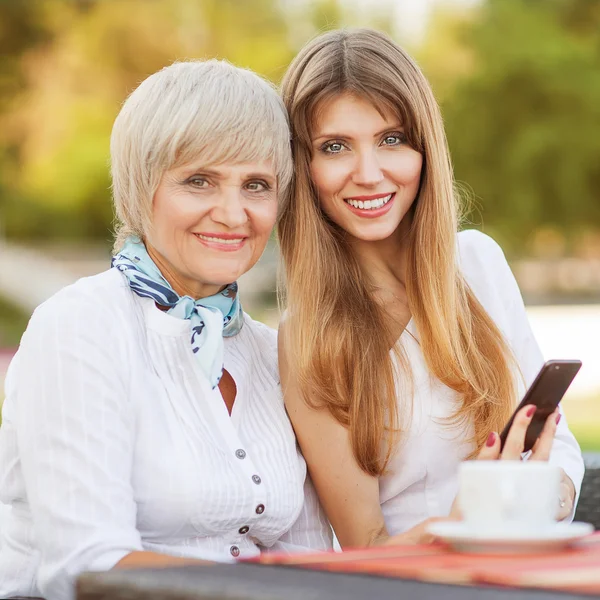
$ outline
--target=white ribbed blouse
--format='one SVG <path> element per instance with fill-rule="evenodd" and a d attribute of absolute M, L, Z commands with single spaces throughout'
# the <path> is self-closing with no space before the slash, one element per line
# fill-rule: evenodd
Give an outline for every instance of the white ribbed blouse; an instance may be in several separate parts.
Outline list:
<path fill-rule="evenodd" d="M 282 402 L 277 367 L 276 332 L 248 317 L 239 335 L 225 339 L 225 366 L 237 384 L 237 396 L 230 416 L 218 388 L 213 391 L 194 360 L 189 342 L 189 323 L 160 311 L 151 300 L 133 294 L 119 271 L 112 269 L 63 289 L 35 311 L 8 373 L 0 441 L 0 501 L 11 507 L 0 530 L 0 597 L 15 595 L 41 595 L 51 600 L 71 599 L 73 579 L 82 571 L 110 569 L 129 552 L 143 550 L 220 561 L 256 555 L 262 549 L 331 548 L 331 532 L 314 493 Z"/>

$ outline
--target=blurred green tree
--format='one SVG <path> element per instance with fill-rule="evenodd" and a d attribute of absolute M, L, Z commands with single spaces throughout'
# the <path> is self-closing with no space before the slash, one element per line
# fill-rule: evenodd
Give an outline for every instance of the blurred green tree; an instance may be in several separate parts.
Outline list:
<path fill-rule="evenodd" d="M 593 0 L 489 0 L 480 11 L 464 22 L 461 41 L 467 51 L 469 67 L 448 89 L 444 88 L 443 106 L 447 130 L 457 177 L 471 187 L 479 204 L 485 228 L 501 240 L 512 253 L 528 251 L 539 229 L 547 228 L 564 233 L 569 251 L 576 250 L 582 229 L 600 229 L 600 57 L 600 1 Z M 481 218 L 475 214 L 471 216 L 477 223 Z"/>
<path fill-rule="evenodd" d="M 0 49 L 4 58 L 0 70 L 0 232 L 11 238 L 38 240 L 63 238 L 109 240 L 112 214 L 109 198 L 108 151 L 111 125 L 125 96 L 145 77 L 177 59 L 220 57 L 251 69 L 277 82 L 296 51 L 310 37 L 324 29 L 358 23 L 358 17 L 339 0 L 320 0 L 294 5 L 284 0 L 31 0 L 24 2 L 0 1 Z M 370 23 L 384 28 L 391 22 L 382 11 L 372 13 Z"/>
<path fill-rule="evenodd" d="M 125 96 L 146 76 L 177 59 L 221 57 L 277 80 L 294 53 L 287 40 L 287 24 L 277 0 L 254 0 L 247 2 L 232 0 L 160 0 L 149 2 L 142 0 L 83 0 L 76 2 L 61 0 L 34 0 L 29 8 L 15 9 L 13 5 L 29 3 L 0 3 L 0 22 L 7 16 L 28 34 L 2 44 L 10 58 L 0 109 L 0 158 L 1 162 L 0 215 L 3 229 L 9 237 L 42 239 L 59 237 L 109 239 L 112 214 L 109 198 L 108 150 L 111 125 Z"/>

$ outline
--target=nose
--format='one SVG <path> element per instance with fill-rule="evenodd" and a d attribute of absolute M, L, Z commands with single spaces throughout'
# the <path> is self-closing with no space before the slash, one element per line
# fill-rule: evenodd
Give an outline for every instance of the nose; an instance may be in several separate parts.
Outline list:
<path fill-rule="evenodd" d="M 373 187 L 380 183 L 384 177 L 376 152 L 371 149 L 361 152 L 358 156 L 357 161 L 353 175 L 353 182 L 358 185 L 369 187 Z"/>
<path fill-rule="evenodd" d="M 241 190 L 235 186 L 224 186 L 218 202 L 211 212 L 212 219 L 216 222 L 222 224 L 231 229 L 234 229 L 245 224 L 248 219 Z"/>

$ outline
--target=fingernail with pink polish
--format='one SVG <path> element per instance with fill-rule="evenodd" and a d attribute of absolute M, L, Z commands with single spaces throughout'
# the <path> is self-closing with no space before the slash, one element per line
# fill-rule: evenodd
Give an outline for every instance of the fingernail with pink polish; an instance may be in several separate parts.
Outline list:
<path fill-rule="evenodd" d="M 494 446 L 495 440 L 495 433 L 493 432 L 491 432 L 488 437 L 486 442 L 486 446 L 489 447 L 490 447 Z"/>
<path fill-rule="evenodd" d="M 528 417 L 532 417 L 536 411 L 537 409 L 537 407 L 533 405 L 528 408 L 526 415 Z"/>
<path fill-rule="evenodd" d="M 558 425 L 561 419 L 562 415 L 559 413 L 556 417 L 556 425 Z"/>

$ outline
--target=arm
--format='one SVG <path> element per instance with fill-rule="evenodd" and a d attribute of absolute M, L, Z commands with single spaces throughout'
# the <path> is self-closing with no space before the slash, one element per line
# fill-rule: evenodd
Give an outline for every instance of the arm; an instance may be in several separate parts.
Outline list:
<path fill-rule="evenodd" d="M 135 551 L 128 554 L 117 563 L 114 568 L 159 568 L 173 566 L 180 566 L 192 564 L 214 564 L 209 561 L 205 561 L 197 559 L 170 556 L 153 552 L 143 551 Z"/>
<path fill-rule="evenodd" d="M 285 321 L 280 324 L 278 344 L 280 374 L 285 404 L 311 477 L 322 505 L 342 547 L 371 546 L 383 537 L 388 537 L 380 504 L 378 479 L 368 475 L 359 467 L 354 457 L 347 429 L 335 420 L 327 410 L 310 408 L 300 396 L 293 374 L 289 368 L 286 356 L 289 350 L 286 345 Z"/>
<path fill-rule="evenodd" d="M 17 436 L 25 486 L 34 526 L 35 542 L 41 557 L 37 584 L 45 597 L 70 598 L 74 578 L 84 570 L 108 570 L 121 561 L 129 565 L 143 548 L 136 526 L 137 509 L 131 484 L 135 436 L 135 418 L 129 399 L 126 350 L 122 347 L 118 324 L 114 323 L 110 311 L 88 298 L 61 296 L 59 301 L 53 301 L 37 310 L 23 338 L 15 367 L 7 384 L 10 401 L 15 403 Z"/>

